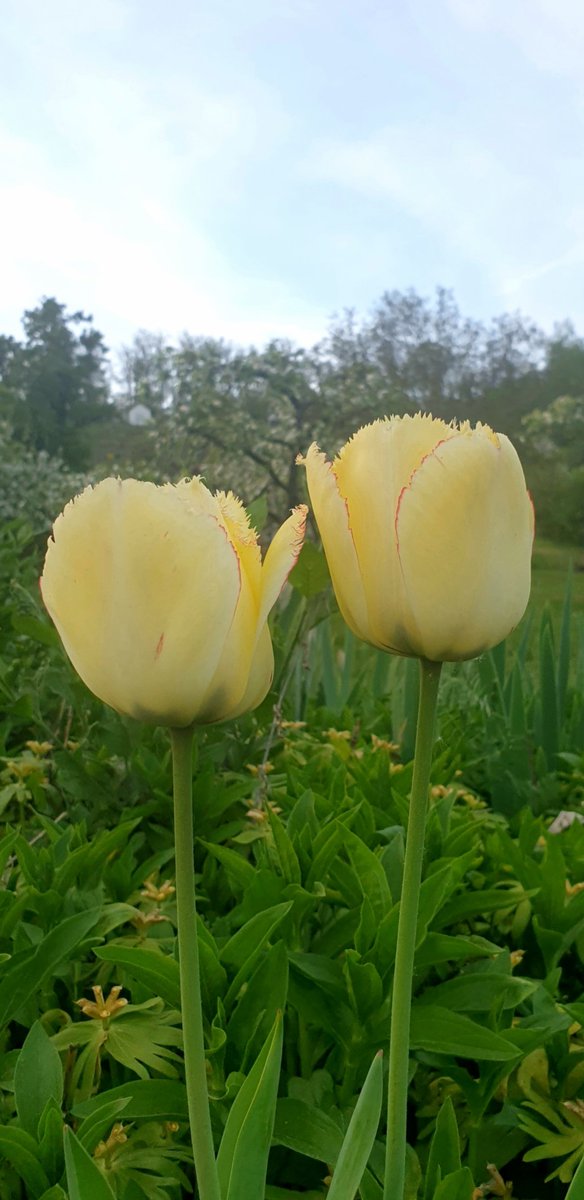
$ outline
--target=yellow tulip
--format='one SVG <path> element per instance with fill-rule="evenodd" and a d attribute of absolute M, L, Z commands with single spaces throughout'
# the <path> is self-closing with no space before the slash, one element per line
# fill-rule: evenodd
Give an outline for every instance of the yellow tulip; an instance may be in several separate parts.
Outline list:
<path fill-rule="evenodd" d="M 269 688 L 273 671 L 273 654 L 267 618 L 299 553 L 304 531 L 307 509 L 300 505 L 276 533 L 263 564 L 257 538 L 240 501 L 231 493 L 212 494 L 198 478 L 161 486 L 150 483 L 109 478 L 72 500 L 56 521 L 49 544 L 41 584 L 43 598 L 74 667 L 92 692 L 119 712 L 150 722 L 175 727 L 214 722 L 239 715 L 260 703 Z"/>
<path fill-rule="evenodd" d="M 425 414 L 380 419 L 356 432 L 331 465 L 314 443 L 304 458 L 308 487 L 342 616 L 357 636 L 385 650 L 438 662 L 471 658 L 502 641 L 519 622 L 529 599 L 531 550 L 533 539 L 533 509 L 517 454 L 508 438 L 483 425 L 449 424 Z"/>

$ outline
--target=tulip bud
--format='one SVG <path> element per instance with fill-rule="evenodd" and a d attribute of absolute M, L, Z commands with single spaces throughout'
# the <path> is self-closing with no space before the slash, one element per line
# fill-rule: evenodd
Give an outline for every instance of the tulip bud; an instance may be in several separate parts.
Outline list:
<path fill-rule="evenodd" d="M 401 655 L 415 656 L 438 662 L 471 658 L 500 642 L 512 631 L 525 611 L 530 591 L 530 563 L 533 538 L 533 509 L 517 454 L 509 440 L 483 424 L 449 424 L 425 414 L 380 419 L 358 430 L 331 464 L 313 443 L 304 459 L 308 488 L 342 615 L 354 634 L 378 647 Z"/>
<path fill-rule="evenodd" d="M 262 564 L 257 536 L 240 501 L 230 493 L 211 494 L 198 478 L 161 486 L 150 483 L 109 478 L 72 500 L 55 522 L 41 581 L 42 596 L 75 669 L 94 694 L 118 711 L 148 722 L 177 727 L 223 720 L 253 708 L 265 697 L 273 674 L 273 654 L 267 618 L 300 551 L 307 509 L 299 506 L 277 532 Z"/>

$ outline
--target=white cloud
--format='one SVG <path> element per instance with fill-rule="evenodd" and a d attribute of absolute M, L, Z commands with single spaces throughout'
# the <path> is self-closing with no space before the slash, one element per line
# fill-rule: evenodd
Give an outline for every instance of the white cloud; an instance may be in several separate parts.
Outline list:
<path fill-rule="evenodd" d="M 375 229 L 386 228 L 389 246 L 397 244 L 406 219 L 415 245 L 415 227 L 434 244 L 434 257 L 452 261 L 454 274 L 465 264 L 490 289 L 494 308 L 519 307 L 550 325 L 570 309 L 575 320 L 584 320 L 584 302 L 581 288 L 575 289 L 573 282 L 581 277 L 584 241 L 584 209 L 577 186 L 578 162 L 562 161 L 562 187 L 558 186 L 552 163 L 546 176 L 541 162 L 525 160 L 513 164 L 513 146 L 500 145 L 500 153 L 474 140 L 451 121 L 432 120 L 424 124 L 413 122 L 390 126 L 366 138 L 323 142 L 314 147 L 304 168 L 312 178 L 357 193 L 376 203 Z"/>
<path fill-rule="evenodd" d="M 583 85 L 582 65 L 584 58 L 584 6 L 580 0 L 448 0 L 448 6 L 453 16 L 469 29 L 504 36 L 527 58 L 540 69 L 564 77 L 572 76 L 579 85 Z"/>
<path fill-rule="evenodd" d="M 315 147 L 305 168 L 315 178 L 347 188 L 378 200 L 389 199 L 402 214 L 416 218 L 426 227 L 439 233 L 446 242 L 480 264 L 496 279 L 499 271 L 497 248 L 509 210 L 526 198 L 525 182 L 489 150 L 444 124 L 418 124 L 413 122 L 387 128 L 366 139 L 322 143 Z M 392 213 L 390 208 L 386 221 L 391 225 Z"/>
<path fill-rule="evenodd" d="M 219 91 L 204 87 L 200 78 L 163 72 L 158 79 L 111 60 L 109 67 L 91 54 L 91 34 L 118 32 L 124 25 L 130 6 L 110 0 L 93 15 L 82 6 L 79 13 L 71 0 L 58 0 L 48 9 L 32 0 L 23 0 L 30 19 L 39 10 L 34 37 L 24 46 L 15 25 L 8 30 L 29 66 L 38 71 L 45 101 L 31 129 L 23 119 L 16 135 L 0 121 L 0 208 L 2 212 L 2 292 L 0 298 L 0 329 L 17 333 L 21 311 L 35 305 L 41 294 L 52 294 L 70 306 L 88 309 L 111 343 L 129 339 L 138 327 L 160 329 L 174 337 L 183 329 L 248 343 L 279 335 L 310 342 L 323 335 L 327 316 L 284 285 L 235 271 L 209 231 L 218 206 L 236 208 L 242 172 L 286 130 L 286 121 L 275 98 L 252 77 L 243 87 Z"/>

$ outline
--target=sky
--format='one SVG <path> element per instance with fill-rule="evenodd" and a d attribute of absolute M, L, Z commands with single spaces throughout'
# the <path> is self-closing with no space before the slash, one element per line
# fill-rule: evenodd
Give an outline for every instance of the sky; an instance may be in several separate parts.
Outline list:
<path fill-rule="evenodd" d="M 0 35 L 0 332 L 19 336 L 21 315 L 46 295 L 90 314 L 114 351 L 144 328 L 175 338 L 184 330 L 257 346 L 276 336 L 310 346 L 325 335 L 332 316 L 350 307 L 364 318 L 385 290 L 413 288 L 430 296 L 438 285 L 452 288 L 464 314 L 482 319 L 517 309 L 551 331 L 555 322 L 569 318 L 584 335 L 584 6 L 580 0 L 165 0 L 3 0 Z"/>

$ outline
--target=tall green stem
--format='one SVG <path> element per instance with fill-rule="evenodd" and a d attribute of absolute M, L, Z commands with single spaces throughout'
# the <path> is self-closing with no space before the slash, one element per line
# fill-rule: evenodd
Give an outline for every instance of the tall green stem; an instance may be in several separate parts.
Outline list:
<path fill-rule="evenodd" d="M 187 1099 L 196 1176 L 200 1200 L 221 1200 L 210 1120 L 201 1000 L 193 851 L 192 770 L 193 729 L 172 729 L 171 734 L 173 765 L 176 882 L 181 1003 Z"/>
<path fill-rule="evenodd" d="M 428 793 L 434 737 L 436 710 L 441 664 L 420 660 L 420 691 L 413 776 L 410 802 L 393 987 L 390 1035 L 387 1131 L 384 1200 L 403 1200 L 405 1177 L 407 1108 L 411 998 L 420 884 L 421 880 Z"/>

